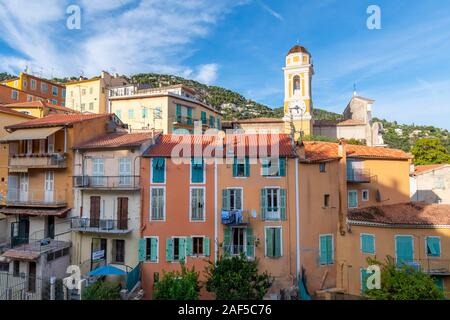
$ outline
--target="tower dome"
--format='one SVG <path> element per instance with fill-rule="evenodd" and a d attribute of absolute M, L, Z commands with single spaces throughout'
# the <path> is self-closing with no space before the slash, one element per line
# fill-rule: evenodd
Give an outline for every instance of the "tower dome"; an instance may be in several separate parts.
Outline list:
<path fill-rule="evenodd" d="M 296 45 L 292 47 L 289 51 L 287 55 L 293 54 L 296 53 L 303 53 L 309 55 L 310 55 L 310 54 L 306 48 L 302 46 L 298 45 Z"/>

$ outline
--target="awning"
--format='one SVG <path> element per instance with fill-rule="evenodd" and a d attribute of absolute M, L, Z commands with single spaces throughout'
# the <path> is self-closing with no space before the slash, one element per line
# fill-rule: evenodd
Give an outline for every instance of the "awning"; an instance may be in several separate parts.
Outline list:
<path fill-rule="evenodd" d="M 58 131 L 64 128 L 59 126 L 57 127 L 38 128 L 26 129 L 19 129 L 1 138 L 0 137 L 0 142 L 16 141 L 21 140 L 34 140 L 45 139 L 49 136 Z"/>
<path fill-rule="evenodd" d="M 101 267 L 100 267 L 88 273 L 89 276 L 98 276 L 117 275 L 127 275 L 127 272 L 120 269 L 116 267 L 109 265 Z"/>
<path fill-rule="evenodd" d="M 19 208 L 3 207 L 5 208 L 0 208 L 0 214 L 11 215 L 16 215 L 39 216 L 54 216 L 60 218 L 64 218 L 71 209 L 70 208 L 56 209 L 52 210 L 52 209 L 45 210 L 45 209 L 23 208 Z"/>
<path fill-rule="evenodd" d="M 40 256 L 40 252 L 21 250 L 17 250 L 11 249 L 9 250 L 8 250 L 2 254 L 2 257 L 14 260 L 33 261 L 37 260 Z"/>

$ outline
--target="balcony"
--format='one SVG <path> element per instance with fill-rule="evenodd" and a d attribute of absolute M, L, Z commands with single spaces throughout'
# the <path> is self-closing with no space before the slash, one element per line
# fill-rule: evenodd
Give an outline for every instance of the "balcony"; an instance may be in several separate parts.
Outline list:
<path fill-rule="evenodd" d="M 236 256 L 238 256 L 242 254 L 248 258 L 253 258 L 255 255 L 255 245 L 253 240 L 252 242 L 246 245 L 235 245 L 233 244 L 229 245 L 225 245 L 225 243 L 222 247 L 224 256 L 225 255 Z"/>
<path fill-rule="evenodd" d="M 9 159 L 9 169 L 34 168 L 67 168 L 67 159 L 65 154 L 61 153 L 33 153 L 31 154 L 21 154 L 11 155 Z"/>
<path fill-rule="evenodd" d="M 350 183 L 370 183 L 371 179 L 370 174 L 370 170 L 366 169 L 348 169 L 347 172 L 347 182 Z"/>
<path fill-rule="evenodd" d="M 30 189 L 26 190 L 18 188 L 9 188 L 6 203 L 9 206 L 28 206 L 51 207 L 63 207 L 67 206 L 67 197 L 68 193 L 66 189 L 60 190 L 52 190 L 52 191 L 41 189 Z"/>
<path fill-rule="evenodd" d="M 232 226 L 246 225 L 250 224 L 250 220 L 251 214 L 250 210 L 223 210 L 222 208 L 221 215 L 221 222 L 223 225 Z"/>
<path fill-rule="evenodd" d="M 74 176 L 74 187 L 77 188 L 84 189 L 107 190 L 136 190 L 140 188 L 140 181 L 139 176 L 86 176 Z"/>
<path fill-rule="evenodd" d="M 431 275 L 440 275 L 445 276 L 450 275 L 450 260 L 441 259 L 437 258 L 432 258 L 428 259 L 424 259 L 416 260 L 403 263 L 414 268 L 422 271 Z"/>
<path fill-rule="evenodd" d="M 54 239 L 50 238 L 25 238 L 13 237 L 9 239 L 7 244 L 3 249 L 4 251 L 2 255 L 7 258 L 19 260 L 37 260 L 41 254 L 53 252 L 57 251 L 58 255 L 62 256 L 68 254 L 71 242 L 67 240 L 67 235 L 61 234 L 60 235 L 56 235 Z"/>
<path fill-rule="evenodd" d="M 93 233 L 98 233 L 121 234 L 127 234 L 133 230 L 129 227 L 129 219 L 116 220 L 112 219 L 101 219 L 79 218 L 71 218 L 71 222 L 70 227 L 72 231 L 88 232 Z"/>
<path fill-rule="evenodd" d="M 177 115 L 176 118 L 175 124 L 182 125 L 192 126 L 193 125 L 195 120 L 192 117 L 184 116 Z"/>

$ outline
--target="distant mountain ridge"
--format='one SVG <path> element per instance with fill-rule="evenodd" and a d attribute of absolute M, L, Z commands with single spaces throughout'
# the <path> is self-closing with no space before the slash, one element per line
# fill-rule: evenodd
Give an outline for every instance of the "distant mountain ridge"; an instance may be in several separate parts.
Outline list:
<path fill-rule="evenodd" d="M 284 115 L 283 107 L 271 108 L 269 106 L 253 101 L 234 91 L 217 86 L 210 86 L 197 81 L 183 78 L 178 76 L 154 73 L 140 73 L 127 78 L 132 82 L 142 84 L 149 84 L 154 87 L 182 84 L 193 88 L 197 93 L 199 98 L 206 103 L 216 107 L 222 111 L 224 120 L 243 119 L 247 119 L 259 117 L 280 118 Z M 410 151 L 412 146 L 417 139 L 422 137 L 437 138 L 442 141 L 443 145 L 450 151 L 450 134 L 448 130 L 437 128 L 433 126 L 427 126 L 398 124 L 396 121 L 391 122 L 387 120 L 374 118 L 375 121 L 380 121 L 383 125 L 385 130 L 383 134 L 384 141 L 389 147 L 401 149 L 405 151 Z M 313 112 L 315 120 L 336 120 L 343 117 L 342 114 L 335 113 L 318 108 L 314 108 Z M 0 81 L 16 77 L 15 76 L 4 72 L 0 74 Z M 64 83 L 69 80 L 76 79 L 76 77 L 68 78 L 54 78 L 53 80 Z"/>

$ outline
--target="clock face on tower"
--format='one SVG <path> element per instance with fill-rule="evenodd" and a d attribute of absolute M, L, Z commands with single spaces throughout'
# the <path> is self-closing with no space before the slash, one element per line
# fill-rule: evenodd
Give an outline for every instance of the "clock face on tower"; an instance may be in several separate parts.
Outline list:
<path fill-rule="evenodd" d="M 289 108 L 290 114 L 292 114 L 294 116 L 301 116 L 305 113 L 306 109 L 306 106 L 304 101 L 302 100 L 296 100 L 289 102 Z"/>

